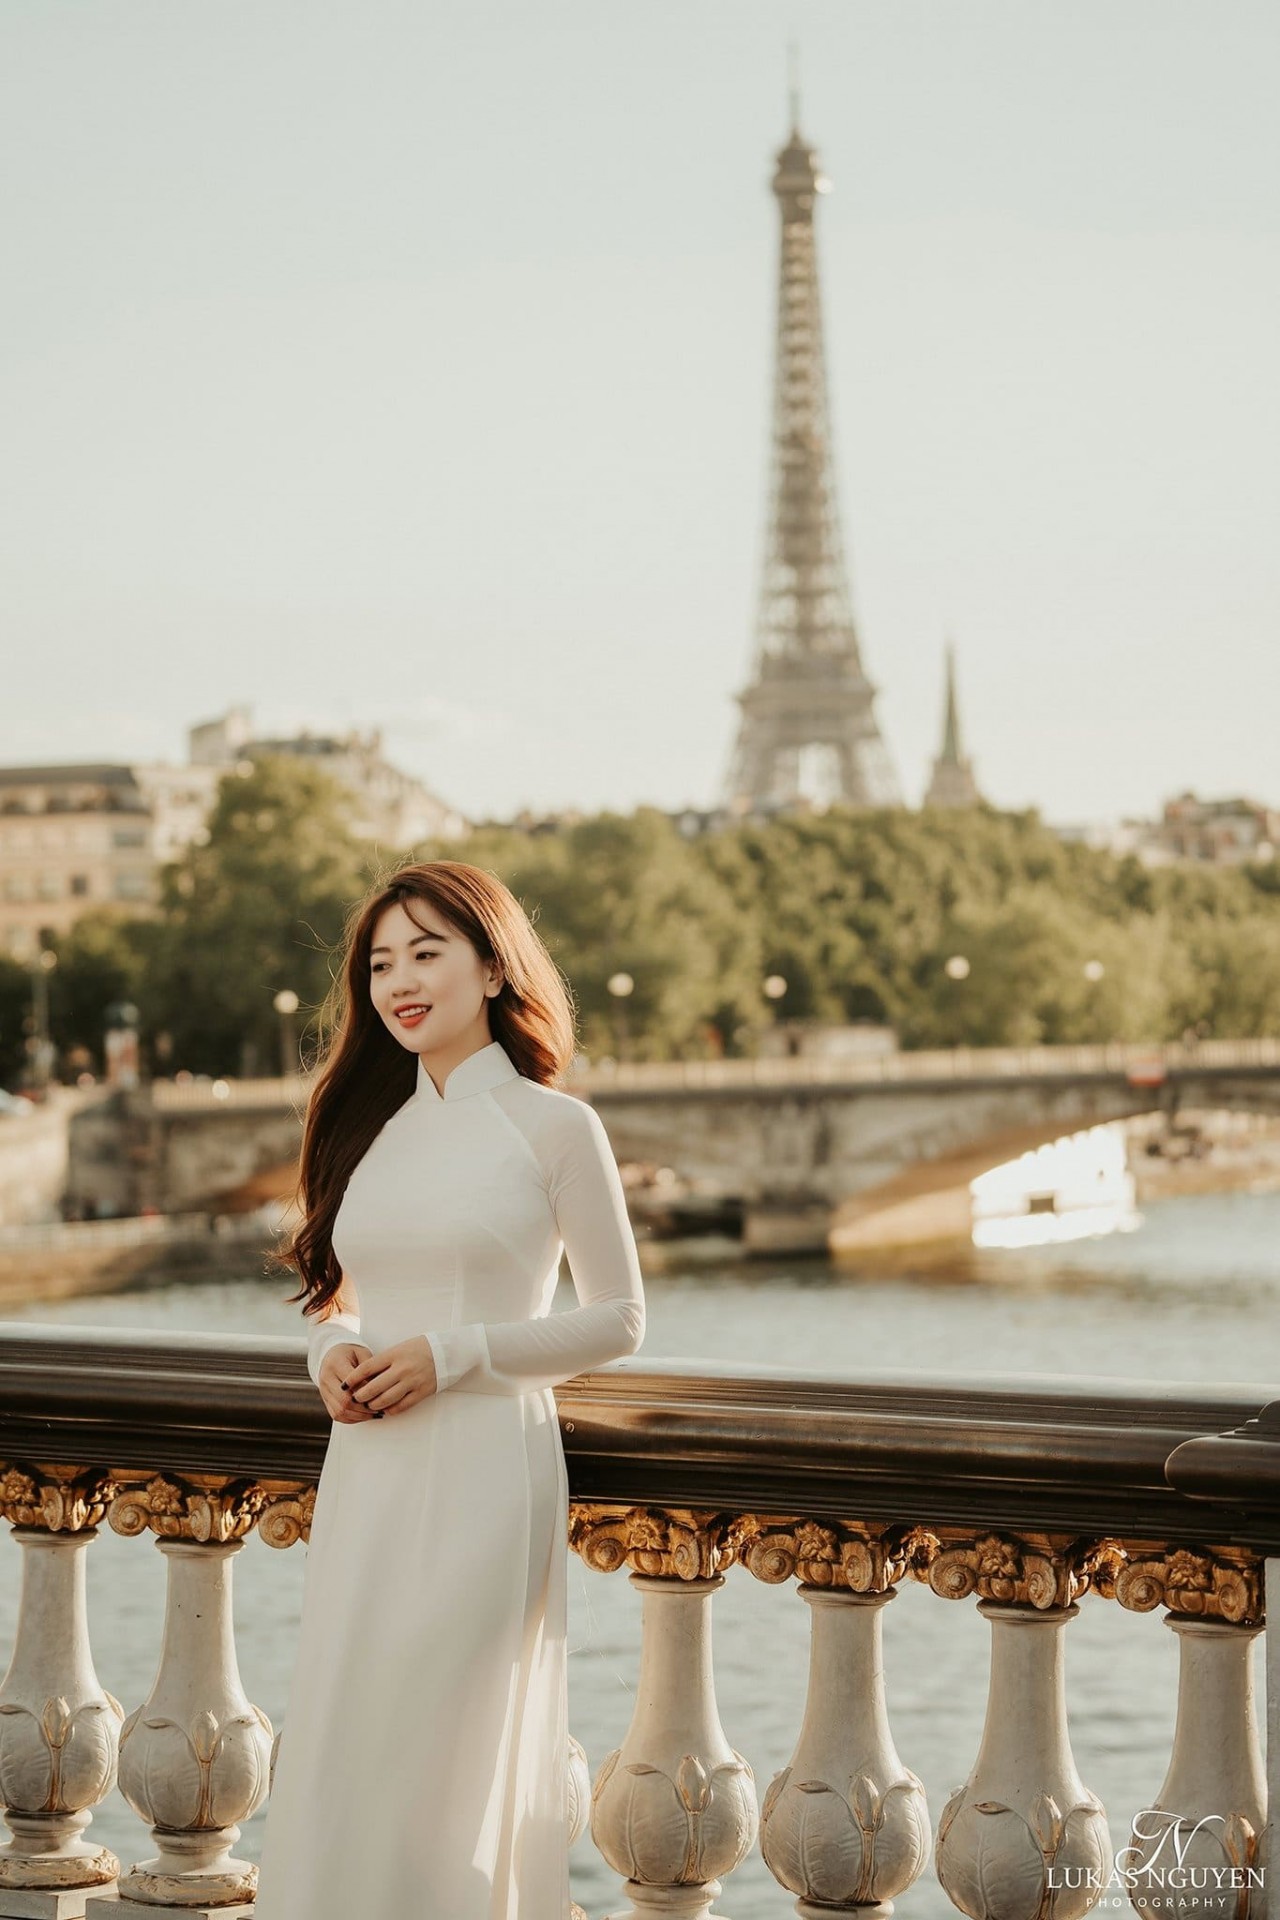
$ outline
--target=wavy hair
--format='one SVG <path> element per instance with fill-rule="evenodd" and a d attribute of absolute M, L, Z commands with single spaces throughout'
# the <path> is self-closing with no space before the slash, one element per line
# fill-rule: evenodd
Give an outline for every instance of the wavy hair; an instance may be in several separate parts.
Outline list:
<path fill-rule="evenodd" d="M 482 962 L 498 961 L 503 977 L 499 992 L 488 1000 L 490 1029 L 521 1075 L 547 1086 L 561 1079 L 576 1050 L 573 994 L 517 898 L 495 874 L 460 861 L 440 860 L 403 866 L 378 882 L 348 913 L 332 988 L 320 1010 L 317 1076 L 306 1110 L 296 1202 L 301 1222 L 274 1255 L 280 1266 L 297 1272 L 302 1287 L 287 1300 L 304 1300 L 303 1314 L 319 1313 L 338 1295 L 343 1275 L 332 1248 L 332 1230 L 348 1181 L 383 1126 L 415 1091 L 419 1059 L 389 1032 L 370 998 L 370 952 L 375 924 L 385 909 L 398 903 L 419 926 L 415 905 L 432 907 L 466 937 Z"/>

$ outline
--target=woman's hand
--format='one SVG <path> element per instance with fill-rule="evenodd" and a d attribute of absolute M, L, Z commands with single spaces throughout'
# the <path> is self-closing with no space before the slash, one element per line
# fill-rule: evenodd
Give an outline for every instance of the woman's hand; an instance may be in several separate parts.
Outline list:
<path fill-rule="evenodd" d="M 373 1416 L 402 1412 L 434 1394 L 437 1389 L 437 1377 L 431 1344 L 423 1334 L 391 1346 L 365 1360 L 346 1376 L 352 1402 L 370 1411 Z"/>
<path fill-rule="evenodd" d="M 336 1421 L 346 1424 L 360 1423 L 372 1416 L 364 1409 L 352 1405 L 349 1394 L 343 1390 L 343 1383 L 350 1383 L 352 1372 L 373 1352 L 367 1344 L 350 1342 L 337 1344 L 325 1353 L 318 1371 L 318 1389 L 326 1409 Z"/>

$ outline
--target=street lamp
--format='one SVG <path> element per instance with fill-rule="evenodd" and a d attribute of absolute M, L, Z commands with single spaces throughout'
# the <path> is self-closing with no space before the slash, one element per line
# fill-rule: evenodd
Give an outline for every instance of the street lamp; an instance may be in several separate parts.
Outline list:
<path fill-rule="evenodd" d="M 799 1052 L 800 1036 L 797 1028 L 784 1028 L 780 1017 L 781 1013 L 780 1003 L 788 991 L 788 983 L 785 977 L 777 973 L 771 973 L 762 981 L 762 991 L 773 1007 L 774 1030 L 782 1032 L 788 1054 L 794 1055 Z"/>
<path fill-rule="evenodd" d="M 111 1002 L 105 1010 L 103 1043 L 107 1083 L 112 1086 L 133 1089 L 139 1085 L 139 1009 L 131 1001 Z"/>
<path fill-rule="evenodd" d="M 284 1078 L 295 1077 L 299 1071 L 298 1062 L 295 1017 L 299 1007 L 299 996 L 291 989 L 282 989 L 276 993 L 273 999 L 273 1007 L 280 1020 L 281 1072 Z"/>
<path fill-rule="evenodd" d="M 615 1012 L 616 1048 L 619 1060 L 626 1059 L 629 1045 L 629 1028 L 627 1014 L 627 1001 L 634 989 L 634 978 L 623 970 L 611 975 L 606 983 L 608 991 L 615 1001 Z"/>
<path fill-rule="evenodd" d="M 1088 996 L 1086 1007 L 1085 1027 L 1086 1039 L 1098 1044 L 1102 1037 L 1100 1030 L 1100 1009 L 1097 996 L 1091 992 Z M 1105 975 L 1105 966 L 1099 959 L 1091 958 L 1084 963 L 1082 969 L 1083 976 L 1090 988 L 1095 988 Z"/>
<path fill-rule="evenodd" d="M 49 1029 L 49 976 L 58 964 L 56 952 L 43 947 L 37 952 L 32 971 L 32 1016 L 33 1032 L 30 1050 L 32 1063 L 32 1085 L 38 1095 L 46 1091 L 52 1075 L 53 1049 Z"/>
<path fill-rule="evenodd" d="M 958 994 L 950 996 L 944 995 L 944 1006 L 949 1017 L 950 1043 L 953 1047 L 961 1045 L 965 1029 L 966 997 Z M 959 985 L 969 977 L 972 965 L 964 954 L 953 954 L 945 960 L 943 969 L 948 980 Z"/>

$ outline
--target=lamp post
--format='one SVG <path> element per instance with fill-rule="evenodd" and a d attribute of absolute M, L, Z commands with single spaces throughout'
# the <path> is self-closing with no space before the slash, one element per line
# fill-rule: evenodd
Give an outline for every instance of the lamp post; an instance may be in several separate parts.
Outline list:
<path fill-rule="evenodd" d="M 276 993 L 273 999 L 273 1007 L 280 1020 L 281 1073 L 284 1078 L 296 1077 L 299 1069 L 295 1018 L 299 1005 L 298 994 L 291 989 L 282 989 Z"/>
<path fill-rule="evenodd" d="M 777 973 L 772 973 L 763 980 L 762 991 L 771 1004 L 774 1028 L 780 1026 L 780 1004 L 787 991 L 788 983 L 785 977 Z M 793 1054 L 799 1049 L 793 1042 L 798 1036 L 786 1035 L 786 1039 L 788 1051 Z"/>
<path fill-rule="evenodd" d="M 634 978 L 623 970 L 611 975 L 606 983 L 608 992 L 613 996 L 615 1004 L 615 1044 L 619 1061 L 626 1059 L 629 1048 L 629 1026 L 627 1012 L 627 1002 L 634 989 Z"/>
<path fill-rule="evenodd" d="M 1100 1022 L 1098 1001 L 1095 993 L 1089 992 L 1087 1006 L 1087 1037 L 1096 1044 L 1100 1042 Z M 1105 966 L 1099 959 L 1091 958 L 1085 962 L 1082 969 L 1083 977 L 1091 989 L 1096 987 L 1105 975 Z"/>
<path fill-rule="evenodd" d="M 949 980 L 958 985 L 968 978 L 971 970 L 970 960 L 962 954 L 953 954 L 944 962 L 944 972 Z M 955 1047 L 960 1045 L 960 1010 L 963 1003 L 958 996 L 954 996 L 952 1010 L 955 1017 L 950 1045 Z"/>
<path fill-rule="evenodd" d="M 57 954 L 43 946 L 36 955 L 32 970 L 32 1037 L 30 1046 L 32 1086 L 38 1097 L 43 1096 L 52 1077 L 53 1051 L 49 1028 L 49 976 L 57 965 Z"/>
<path fill-rule="evenodd" d="M 128 1089 L 137 1087 L 140 1079 L 138 1034 L 139 1010 L 132 1002 L 109 1003 L 104 1016 L 104 1052 L 107 1084 Z"/>

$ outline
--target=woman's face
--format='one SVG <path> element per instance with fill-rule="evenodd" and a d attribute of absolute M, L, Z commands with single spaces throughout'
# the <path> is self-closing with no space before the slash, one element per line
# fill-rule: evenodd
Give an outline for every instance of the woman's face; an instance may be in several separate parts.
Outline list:
<path fill-rule="evenodd" d="M 459 1042 L 465 1051 L 489 1041 L 487 1002 L 502 984 L 498 963 L 482 961 L 464 934 L 426 900 L 414 900 L 414 920 L 399 902 L 387 907 L 377 919 L 372 934 L 370 960 L 370 993 L 374 1008 L 404 1048 L 419 1055 L 451 1052 Z"/>

